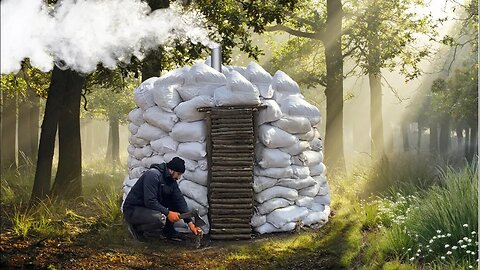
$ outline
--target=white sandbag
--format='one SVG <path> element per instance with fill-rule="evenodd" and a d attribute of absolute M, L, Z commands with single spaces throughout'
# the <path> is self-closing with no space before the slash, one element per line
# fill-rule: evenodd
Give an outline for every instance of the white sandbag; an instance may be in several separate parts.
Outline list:
<path fill-rule="evenodd" d="M 292 145 L 299 140 L 294 136 L 276 127 L 274 127 L 268 124 L 264 124 L 259 126 L 259 134 L 258 132 L 259 139 L 264 145 L 270 148 L 286 147 Z"/>
<path fill-rule="evenodd" d="M 256 193 L 258 193 L 268 188 L 272 187 L 277 183 L 278 179 L 264 176 L 259 176 L 255 175 L 254 178 L 253 188 Z"/>
<path fill-rule="evenodd" d="M 324 163 L 320 163 L 309 167 L 310 171 L 310 175 L 312 176 L 323 175 L 321 174 L 325 175 L 326 173 L 326 165 L 325 167 Z"/>
<path fill-rule="evenodd" d="M 288 200 L 284 198 L 272 198 L 256 206 L 259 214 L 264 215 L 269 213 L 275 210 L 276 209 L 285 207 L 293 204 L 293 202 Z"/>
<path fill-rule="evenodd" d="M 315 151 L 322 151 L 323 149 L 323 144 L 322 140 L 318 138 L 314 138 L 314 139 L 310 141 L 310 145 L 312 150 Z"/>
<path fill-rule="evenodd" d="M 314 202 L 317 203 L 325 205 L 330 205 L 331 201 L 331 197 L 330 192 L 329 194 L 323 195 L 319 195 L 314 197 Z"/>
<path fill-rule="evenodd" d="M 305 151 L 310 149 L 310 145 L 309 142 L 305 141 L 298 141 L 290 146 L 278 148 L 280 149 L 280 150 L 289 154 L 293 156 L 296 155 L 297 155 Z"/>
<path fill-rule="evenodd" d="M 323 160 L 323 152 L 320 152 L 308 150 L 300 154 L 295 156 L 292 156 L 292 164 L 301 166 L 305 166 L 312 167 L 317 164 L 321 163 Z"/>
<path fill-rule="evenodd" d="M 182 177 L 183 178 L 194 182 L 203 186 L 207 186 L 208 178 L 208 171 L 202 170 L 200 168 L 196 168 L 194 171 L 186 170 Z"/>
<path fill-rule="evenodd" d="M 177 91 L 183 101 L 189 101 L 196 97 L 200 96 L 204 96 L 209 97 L 213 99 L 214 92 L 216 88 L 226 85 L 224 84 L 203 84 L 195 83 L 197 84 L 192 84 L 184 85 L 181 87 L 177 88 Z"/>
<path fill-rule="evenodd" d="M 140 166 L 141 167 L 136 167 L 130 170 L 129 172 L 129 176 L 131 179 L 138 178 L 147 170 L 148 170 L 147 168 Z"/>
<path fill-rule="evenodd" d="M 266 216 L 264 215 L 259 215 L 258 213 L 254 213 L 254 214 L 251 219 L 250 224 L 253 228 L 258 227 L 264 224 L 265 224 L 266 220 Z"/>
<path fill-rule="evenodd" d="M 314 202 L 308 207 L 311 211 L 316 212 L 323 212 L 325 209 L 325 205 L 320 203 L 315 202 L 315 199 Z"/>
<path fill-rule="evenodd" d="M 128 129 L 132 135 L 135 135 L 137 133 L 139 126 L 137 126 L 137 125 L 133 123 L 129 123 L 128 125 Z"/>
<path fill-rule="evenodd" d="M 173 110 L 182 100 L 177 90 L 181 87 L 179 84 L 174 84 L 172 85 L 158 85 L 152 90 L 153 94 L 154 101 L 157 106 L 163 110 L 168 112 L 172 112 Z"/>
<path fill-rule="evenodd" d="M 267 106 L 265 107 L 267 108 L 259 110 L 257 120 L 257 124 L 259 125 L 275 121 L 281 118 L 282 116 L 282 112 L 279 106 L 275 100 L 271 100 L 267 99 L 262 102 L 262 106 L 263 105 Z"/>
<path fill-rule="evenodd" d="M 164 137 L 150 142 L 152 148 L 156 153 L 161 154 L 176 152 L 179 143 L 171 137 L 170 136 L 166 136 Z"/>
<path fill-rule="evenodd" d="M 272 76 L 261 67 L 261 66 L 254 62 L 251 62 L 246 68 L 244 76 L 257 87 L 261 96 L 265 98 L 273 98 L 274 91 L 271 85 L 272 80 Z"/>
<path fill-rule="evenodd" d="M 208 207 L 207 188 L 194 182 L 187 180 L 185 180 L 179 183 L 179 187 L 183 194 L 188 197 L 194 200 L 203 206 Z"/>
<path fill-rule="evenodd" d="M 311 176 L 314 178 L 316 182 L 320 184 L 320 186 L 324 186 L 328 185 L 326 176 L 324 175 L 319 175 L 315 176 Z"/>
<path fill-rule="evenodd" d="M 300 194 L 296 201 L 295 199 L 295 204 L 302 207 L 308 207 L 308 208 L 314 203 L 314 199 L 313 197 L 305 196 L 300 196 Z"/>
<path fill-rule="evenodd" d="M 227 83 L 226 85 L 229 90 L 235 93 L 236 92 L 253 92 L 258 91 L 253 85 L 252 83 L 239 73 L 235 71 L 232 71 L 228 77 L 227 79 Z"/>
<path fill-rule="evenodd" d="M 144 139 L 140 138 L 136 135 L 131 135 L 128 140 L 130 144 L 134 145 L 136 147 L 142 147 L 148 144 L 148 141 Z"/>
<path fill-rule="evenodd" d="M 309 177 L 311 175 L 309 167 L 303 166 L 293 165 L 291 166 L 294 174 L 294 177 L 292 178 L 299 178 L 301 179 Z"/>
<path fill-rule="evenodd" d="M 289 206 L 282 208 L 277 209 L 273 211 L 269 214 L 267 216 L 267 222 L 271 224 L 277 228 L 281 228 L 283 226 L 287 223 L 300 221 L 303 217 L 307 216 L 309 211 L 306 207 L 301 207 L 294 205 L 290 206 Z"/>
<path fill-rule="evenodd" d="M 278 180 L 277 185 L 287 187 L 298 190 L 302 190 L 305 188 L 310 187 L 316 184 L 316 182 L 312 177 L 308 176 L 308 177 L 302 179 L 284 178 Z M 314 197 L 316 195 L 314 195 L 310 197 Z"/>
<path fill-rule="evenodd" d="M 208 170 L 208 161 L 205 157 L 205 159 L 198 160 L 197 163 L 198 161 L 198 166 L 200 169 L 205 171 Z"/>
<path fill-rule="evenodd" d="M 185 162 L 185 169 L 190 171 L 194 171 L 198 166 L 198 163 L 194 160 L 189 159 L 180 155 L 176 153 L 166 153 L 163 157 L 166 163 L 167 162 L 171 161 L 174 157 L 178 157 L 182 158 Z"/>
<path fill-rule="evenodd" d="M 292 134 L 299 134 L 308 132 L 312 129 L 311 128 L 310 120 L 305 117 L 297 116 L 290 116 L 286 115 L 275 121 L 271 123 L 272 125 Z"/>
<path fill-rule="evenodd" d="M 326 213 L 322 212 L 311 212 L 305 217 L 304 217 L 302 221 L 304 225 L 311 226 L 309 225 L 316 224 L 321 224 L 321 225 L 325 224 L 328 220 L 328 216 Z"/>
<path fill-rule="evenodd" d="M 258 165 L 262 167 L 263 168 L 275 168 L 273 167 L 280 168 L 290 166 L 291 162 L 291 160 L 290 162 L 291 157 L 290 155 L 278 149 L 274 149 L 262 147 L 257 147 L 256 152 L 256 159 L 258 163 Z"/>
<path fill-rule="evenodd" d="M 318 196 L 322 196 L 326 195 L 330 193 L 330 189 L 328 185 L 323 185 L 325 186 L 320 186 L 320 187 L 316 195 Z"/>
<path fill-rule="evenodd" d="M 282 71 L 278 70 L 274 75 L 272 81 L 272 88 L 276 91 L 281 94 L 298 94 L 300 93 L 300 89 L 298 85 L 292 78 Z"/>
<path fill-rule="evenodd" d="M 198 210 L 198 214 L 201 216 L 206 215 L 208 212 L 208 208 L 198 203 L 194 200 L 189 198 L 190 197 L 184 196 L 185 200 L 187 204 L 189 212 L 190 211 L 196 209 Z"/>
<path fill-rule="evenodd" d="M 130 144 L 127 146 L 127 150 L 128 154 L 133 156 L 136 148 L 134 145 Z"/>
<path fill-rule="evenodd" d="M 134 156 L 129 155 L 127 158 L 127 165 L 129 169 L 132 169 L 136 167 L 142 166 L 141 160 L 136 159 Z"/>
<path fill-rule="evenodd" d="M 296 134 L 294 135 L 300 140 L 307 141 L 309 142 L 315 138 L 315 128 L 312 127 L 310 131 L 306 133 Z"/>
<path fill-rule="evenodd" d="M 253 229 L 257 232 L 261 234 L 279 232 L 286 232 L 294 230 L 297 224 L 298 223 L 294 222 L 287 223 L 283 226 L 281 228 L 277 228 L 271 224 L 267 222 L 266 223 L 259 227 Z"/>
<path fill-rule="evenodd" d="M 189 70 L 190 70 L 190 67 L 186 66 L 185 67 L 181 67 L 170 71 L 165 74 L 158 79 L 154 82 L 154 87 L 166 86 L 174 84 L 179 84 L 181 85 L 185 83 L 185 79 Z"/>
<path fill-rule="evenodd" d="M 169 135 L 175 140 L 179 142 L 200 142 L 204 141 L 207 133 L 206 128 L 206 123 L 203 119 L 202 121 L 188 122 L 179 122 L 175 125 Z"/>
<path fill-rule="evenodd" d="M 143 118 L 144 110 L 140 108 L 136 108 L 129 112 L 128 116 L 128 120 L 138 126 L 142 125 L 145 122 Z"/>
<path fill-rule="evenodd" d="M 145 110 L 149 108 L 150 107 L 155 106 L 155 102 L 154 102 L 152 90 L 154 86 L 154 82 L 159 78 L 157 77 L 152 77 L 141 83 L 141 84 L 138 88 L 134 90 L 134 100 L 137 106 Z"/>
<path fill-rule="evenodd" d="M 124 179 L 122 186 L 124 186 L 133 187 L 137 181 L 138 179 L 139 178 L 134 178 L 132 179 L 127 175 Z"/>
<path fill-rule="evenodd" d="M 315 106 L 309 103 L 299 95 L 292 95 L 286 97 L 278 102 L 282 111 L 283 115 L 295 116 L 306 117 L 310 122 L 312 127 L 320 122 L 321 118 L 319 109 Z"/>
<path fill-rule="evenodd" d="M 225 75 L 219 72 L 215 69 L 203 63 L 195 63 L 190 69 L 188 73 L 188 79 L 189 79 L 188 83 L 192 83 L 193 84 L 197 83 L 202 84 L 202 83 L 215 84 L 226 84 L 226 79 Z"/>
<path fill-rule="evenodd" d="M 315 197 L 317 194 L 320 188 L 320 184 L 319 183 L 315 183 L 314 185 L 298 190 L 298 194 L 302 196 L 304 196 Z"/>
<path fill-rule="evenodd" d="M 201 120 L 205 118 L 205 112 L 199 112 L 197 109 L 201 107 L 213 107 L 214 105 L 213 98 L 208 96 L 197 96 L 190 100 L 180 103 L 174 110 L 175 114 L 183 121 L 191 122 Z"/>
<path fill-rule="evenodd" d="M 168 135 L 168 133 L 157 127 L 155 127 L 147 123 L 145 123 L 140 126 L 136 135 L 138 138 L 143 139 L 147 141 L 153 141 L 159 139 Z"/>
<path fill-rule="evenodd" d="M 205 143 L 193 142 L 188 142 L 184 143 L 180 143 L 178 146 L 177 150 L 177 154 L 183 157 L 193 160 L 199 160 L 204 159 L 207 153 L 206 152 L 206 145 Z"/>
<path fill-rule="evenodd" d="M 139 160 L 143 159 L 144 157 L 148 157 L 152 155 L 153 151 L 151 146 L 150 145 L 146 145 L 146 146 L 139 148 L 135 148 L 134 153 L 135 158 Z"/>
<path fill-rule="evenodd" d="M 257 63 L 252 61 L 247 66 L 245 72 L 245 78 L 249 80 L 250 82 L 255 83 L 271 83 L 272 79 L 272 76 L 261 66 Z"/>
<path fill-rule="evenodd" d="M 157 127 L 167 132 L 171 131 L 176 122 L 178 122 L 178 117 L 174 113 L 168 112 L 159 108 L 158 106 L 154 106 L 154 107 L 149 108 L 145 111 L 143 116 L 145 121 L 149 124 L 153 126 Z"/>
<path fill-rule="evenodd" d="M 234 71 L 239 73 L 243 76 L 245 76 L 246 71 L 246 67 L 238 66 L 222 66 L 222 72 L 227 78 L 232 74 L 230 73 L 234 72 Z"/>
<path fill-rule="evenodd" d="M 226 87 L 222 86 L 214 90 L 214 102 L 216 106 L 223 106 L 246 105 L 257 105 L 261 104 L 258 91 L 254 86 L 254 91 L 235 91 L 237 92 L 232 91 Z"/>
<path fill-rule="evenodd" d="M 273 198 L 284 198 L 288 200 L 293 201 L 297 199 L 298 195 L 298 194 L 297 190 L 285 187 L 279 186 L 275 186 L 270 188 L 266 189 L 259 193 L 255 194 L 255 200 L 260 203 L 262 203 Z"/>
<path fill-rule="evenodd" d="M 142 161 L 142 166 L 148 168 L 153 164 L 161 164 L 165 162 L 163 158 L 162 157 L 158 155 L 153 155 L 155 156 L 147 157 L 143 158 Z"/>
<path fill-rule="evenodd" d="M 282 178 L 286 178 L 293 177 L 293 171 L 291 167 L 290 166 L 285 168 L 270 168 L 264 169 L 258 166 L 254 166 L 254 174 L 257 176 L 264 176 L 272 178 L 278 178 L 276 179 Z"/>

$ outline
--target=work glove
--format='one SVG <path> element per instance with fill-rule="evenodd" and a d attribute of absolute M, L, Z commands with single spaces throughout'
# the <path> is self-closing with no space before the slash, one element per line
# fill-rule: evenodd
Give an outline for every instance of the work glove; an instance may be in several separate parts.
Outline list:
<path fill-rule="evenodd" d="M 193 234 L 198 235 L 198 233 L 201 233 L 202 231 L 200 227 L 196 227 L 193 223 L 194 222 L 189 222 L 188 225 L 189 229 L 191 230 Z"/>
<path fill-rule="evenodd" d="M 167 217 L 170 222 L 174 223 L 180 220 L 180 214 L 178 212 L 170 211 L 169 210 Z"/>

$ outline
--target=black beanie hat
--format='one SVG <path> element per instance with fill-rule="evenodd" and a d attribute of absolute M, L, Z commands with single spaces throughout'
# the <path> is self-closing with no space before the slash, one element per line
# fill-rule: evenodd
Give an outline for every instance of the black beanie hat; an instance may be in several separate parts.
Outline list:
<path fill-rule="evenodd" d="M 179 172 L 183 174 L 185 171 L 185 161 L 182 159 L 178 157 L 174 157 L 171 161 L 167 163 L 167 168 L 168 168 L 174 171 Z"/>

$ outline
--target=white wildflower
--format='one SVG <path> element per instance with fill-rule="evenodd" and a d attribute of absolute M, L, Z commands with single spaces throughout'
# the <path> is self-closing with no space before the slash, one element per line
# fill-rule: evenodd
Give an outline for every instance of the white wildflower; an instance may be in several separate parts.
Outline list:
<path fill-rule="evenodd" d="M 437 234 L 440 234 L 441 232 L 441 230 L 436 230 Z"/>
<path fill-rule="evenodd" d="M 464 237 L 463 239 L 464 241 L 468 241 L 470 239 L 468 237 Z"/>
<path fill-rule="evenodd" d="M 469 254 L 472 252 L 469 250 L 467 250 L 466 253 Z"/>
<path fill-rule="evenodd" d="M 466 227 L 464 228 L 468 227 L 468 224 L 463 224 L 463 227 Z"/>
<path fill-rule="evenodd" d="M 468 246 L 466 245 L 461 245 L 461 248 L 464 249 Z"/>
<path fill-rule="evenodd" d="M 445 256 L 441 256 L 441 259 L 444 260 L 445 260 Z"/>
<path fill-rule="evenodd" d="M 433 243 L 433 239 L 429 241 L 430 244 Z"/>
<path fill-rule="evenodd" d="M 452 246 L 452 250 L 455 250 L 459 247 L 456 246 Z"/>
<path fill-rule="evenodd" d="M 449 244 L 447 244 L 443 247 L 448 248 L 449 246 Z"/>
<path fill-rule="evenodd" d="M 449 233 L 447 233 L 447 237 L 450 237 L 452 235 Z"/>
<path fill-rule="evenodd" d="M 450 251 L 449 251 L 445 254 L 450 255 L 453 253 Z"/>
<path fill-rule="evenodd" d="M 474 231 L 472 231 L 471 234 L 474 235 L 477 233 Z"/>

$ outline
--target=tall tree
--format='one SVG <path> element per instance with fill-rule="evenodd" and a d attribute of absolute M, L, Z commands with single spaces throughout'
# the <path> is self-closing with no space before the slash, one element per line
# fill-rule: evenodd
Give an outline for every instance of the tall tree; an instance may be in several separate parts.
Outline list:
<path fill-rule="evenodd" d="M 380 157 L 384 154 L 385 146 L 384 129 L 382 111 L 382 69 L 387 68 L 394 71 L 399 66 L 399 71 L 405 76 L 407 80 L 415 78 L 421 74 L 418 63 L 429 54 L 427 49 L 415 44 L 415 35 L 422 34 L 431 34 L 435 32 L 429 16 L 421 16 L 415 13 L 415 9 L 422 1 L 414 0 L 401 1 L 393 0 L 361 0 L 352 2 L 346 5 L 347 23 L 345 32 L 346 38 L 346 55 L 351 56 L 364 75 L 368 75 L 370 87 L 371 152 L 373 157 Z"/>
<path fill-rule="evenodd" d="M 50 194 L 65 199 L 73 199 L 81 196 L 81 150 L 79 120 L 80 96 L 84 81 L 84 77 L 81 76 L 76 72 L 69 69 L 62 70 L 55 66 L 52 73 L 41 131 L 35 178 L 31 198 L 32 203 L 44 199 Z M 55 180 L 51 194 L 50 192 L 52 165 L 57 127 L 59 130 L 59 163 Z"/>
<path fill-rule="evenodd" d="M 282 31 L 297 37 L 314 40 L 322 44 L 324 48 L 324 55 L 326 74 L 318 76 L 316 82 L 326 86 L 325 92 L 327 105 L 326 120 L 325 149 L 326 162 L 329 167 L 344 171 L 345 169 L 343 137 L 343 69 L 342 40 L 342 25 L 343 13 L 341 1 L 335 0 L 328 0 L 325 2 L 312 1 L 305 2 L 299 5 L 296 13 L 290 13 L 283 24 L 278 24 L 265 28 L 269 31 Z"/>

